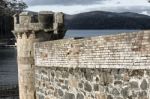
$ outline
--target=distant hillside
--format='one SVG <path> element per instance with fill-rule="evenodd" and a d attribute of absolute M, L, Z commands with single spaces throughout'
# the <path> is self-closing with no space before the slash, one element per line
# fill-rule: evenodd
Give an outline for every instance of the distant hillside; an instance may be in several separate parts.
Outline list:
<path fill-rule="evenodd" d="M 65 22 L 66 28 L 71 29 L 150 29 L 150 16 L 134 13 L 129 12 L 119 13 L 112 12 L 96 11 L 92 11 L 94 12 L 89 12 L 83 13 L 72 15 L 65 15 Z"/>
<path fill-rule="evenodd" d="M 11 31 L 13 30 L 13 17 L 5 15 L 0 15 L 0 40 L 3 39 L 9 39 L 14 37 Z"/>

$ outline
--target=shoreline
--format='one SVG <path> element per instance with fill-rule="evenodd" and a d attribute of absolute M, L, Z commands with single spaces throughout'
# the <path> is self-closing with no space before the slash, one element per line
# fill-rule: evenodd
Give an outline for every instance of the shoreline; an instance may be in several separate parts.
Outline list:
<path fill-rule="evenodd" d="M 15 45 L 0 45 L 0 48 L 15 48 L 17 46 Z"/>

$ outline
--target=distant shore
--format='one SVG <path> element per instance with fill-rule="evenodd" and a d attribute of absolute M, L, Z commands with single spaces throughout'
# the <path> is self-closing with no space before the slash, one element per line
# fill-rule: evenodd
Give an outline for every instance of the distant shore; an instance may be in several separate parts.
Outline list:
<path fill-rule="evenodd" d="M 16 47 L 16 45 L 0 45 L 0 48 L 12 48 Z"/>

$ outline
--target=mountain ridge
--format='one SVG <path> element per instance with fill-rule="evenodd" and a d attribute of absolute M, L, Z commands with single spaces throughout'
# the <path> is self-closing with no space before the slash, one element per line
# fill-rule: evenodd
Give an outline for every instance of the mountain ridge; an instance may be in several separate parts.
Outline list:
<path fill-rule="evenodd" d="M 96 11 L 91 11 L 93 12 L 89 12 L 81 13 L 73 15 L 69 15 L 65 14 L 65 24 L 66 28 L 71 29 L 150 29 L 150 25 L 148 24 L 150 21 L 150 16 L 145 15 L 136 13 L 128 12 L 117 13 L 115 12 Z"/>

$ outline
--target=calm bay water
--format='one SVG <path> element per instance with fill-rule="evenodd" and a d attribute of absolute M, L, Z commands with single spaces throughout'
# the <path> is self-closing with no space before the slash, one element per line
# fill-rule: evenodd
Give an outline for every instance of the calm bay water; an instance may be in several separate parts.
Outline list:
<path fill-rule="evenodd" d="M 0 85 L 12 85 L 17 84 L 18 80 L 16 79 L 18 79 L 17 74 L 17 69 L 16 54 L 16 48 L 1 48 L 0 51 Z"/>
<path fill-rule="evenodd" d="M 116 34 L 123 33 L 127 33 L 139 31 L 141 30 L 68 30 L 66 33 L 65 38 L 76 37 L 87 37 L 98 36 L 105 35 Z"/>
<path fill-rule="evenodd" d="M 16 48 L 1 48 L 0 51 L 0 85 L 8 85 L 17 84 L 18 82 L 17 69 L 16 56 L 17 56 L 16 52 Z M 127 32 L 131 32 L 140 31 L 138 30 L 68 30 L 66 34 L 65 38 L 74 37 L 86 37 L 97 36 L 104 35 L 115 34 Z"/>

